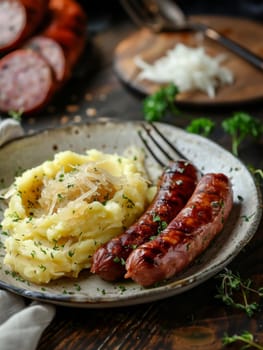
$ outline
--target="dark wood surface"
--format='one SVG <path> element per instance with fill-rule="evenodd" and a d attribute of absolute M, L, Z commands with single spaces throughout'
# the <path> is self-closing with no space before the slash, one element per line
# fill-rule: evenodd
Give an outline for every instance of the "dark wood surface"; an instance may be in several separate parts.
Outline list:
<path fill-rule="evenodd" d="M 137 306 L 109 309 L 81 309 L 62 307 L 57 307 L 56 316 L 41 338 L 37 350 L 73 350 L 90 349 L 94 350 L 123 349 L 161 349 L 170 350 L 174 349 L 187 350 L 193 349 L 214 350 L 223 348 L 221 339 L 225 333 L 232 334 L 246 330 L 254 334 L 256 340 L 263 345 L 263 316 L 261 310 L 249 319 L 244 312 L 225 306 L 221 301 L 215 299 L 217 282 L 214 277 L 201 285 L 183 294 L 160 301 Z M 138 120 L 143 119 L 142 108 L 143 97 L 126 88 L 118 79 L 112 66 L 114 50 L 118 43 L 137 30 L 127 19 L 101 27 L 99 32 L 93 34 L 90 38 L 85 55 L 73 78 L 60 94 L 47 109 L 37 116 L 23 118 L 23 125 L 27 133 L 40 129 L 72 123 L 85 122 L 93 118 L 104 117 Z M 262 100 L 255 104 L 231 106 L 224 108 L 203 108 L 190 107 L 182 109 L 181 117 L 166 116 L 163 121 L 183 128 L 195 117 L 206 116 L 215 120 L 217 126 L 211 138 L 227 149 L 230 149 L 230 138 L 221 131 L 220 122 L 237 110 L 247 111 L 259 118 L 263 118 Z M 262 223 L 250 243 L 229 266 L 234 271 L 238 271 L 242 276 L 251 278 L 256 287 L 263 286 L 263 252 Z M 256 144 L 249 141 L 244 143 L 240 149 L 240 157 L 244 162 L 257 168 L 263 168 L 262 141 Z M 242 345 L 237 343 L 227 348 L 240 349 Z"/>

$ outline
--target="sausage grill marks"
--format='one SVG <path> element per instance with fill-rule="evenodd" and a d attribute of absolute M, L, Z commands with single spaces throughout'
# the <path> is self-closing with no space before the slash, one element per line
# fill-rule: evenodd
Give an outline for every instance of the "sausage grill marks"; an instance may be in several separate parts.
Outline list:
<path fill-rule="evenodd" d="M 44 107 L 54 95 L 72 75 L 72 71 L 85 47 L 86 39 L 86 27 L 87 21 L 85 13 L 75 0 L 52 0 L 48 1 L 44 0 L 44 4 L 48 4 L 48 11 L 42 29 L 41 33 L 24 43 L 22 48 L 18 49 L 3 57 L 0 61 L 0 110 L 6 112 L 13 110 L 19 110 L 26 114 L 38 111 Z M 38 69 L 40 60 L 42 60 L 42 64 L 49 73 L 44 76 Z M 31 0 L 32 3 L 37 4 L 40 0 L 35 1 Z M 21 61 L 26 59 L 26 63 Z"/>
<path fill-rule="evenodd" d="M 144 214 L 130 227 L 123 233 L 101 246 L 95 253 L 93 257 L 93 262 L 91 268 L 91 272 L 97 274 L 105 280 L 110 281 L 114 281 L 124 277 L 125 271 L 125 262 L 130 253 L 137 247 L 157 235 L 177 214 L 184 206 L 196 187 L 197 182 L 199 178 L 199 174 L 196 168 L 187 161 L 173 161 L 164 171 L 159 181 L 157 193 L 152 203 Z"/>
<path fill-rule="evenodd" d="M 131 278 L 140 285 L 147 287 L 176 275 L 189 265 L 193 260 L 205 250 L 214 238 L 222 229 L 225 221 L 229 215 L 233 204 L 233 197 L 231 185 L 228 178 L 223 174 L 207 174 L 203 176 L 187 204 L 162 233 L 153 240 L 145 243 L 140 246 L 131 253 L 126 262 L 126 266 L 127 272 L 124 278 Z"/>

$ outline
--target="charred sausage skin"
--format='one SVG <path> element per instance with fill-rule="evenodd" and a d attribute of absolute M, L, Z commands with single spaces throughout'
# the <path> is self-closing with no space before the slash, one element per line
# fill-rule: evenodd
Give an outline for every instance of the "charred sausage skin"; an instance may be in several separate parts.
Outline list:
<path fill-rule="evenodd" d="M 130 227 L 123 233 L 101 246 L 94 254 L 91 272 L 97 274 L 106 281 L 114 281 L 124 277 L 125 271 L 125 262 L 130 253 L 137 247 L 150 239 L 156 235 L 167 226 L 167 225 L 182 208 L 190 197 L 194 190 L 199 178 L 199 173 L 195 167 L 190 163 L 183 160 L 171 162 L 164 171 L 159 181 L 158 186 L 157 193 L 151 204 L 145 213 Z"/>
<path fill-rule="evenodd" d="M 205 250 L 214 238 L 222 229 L 225 221 L 229 215 L 233 204 L 233 197 L 232 188 L 229 179 L 223 174 L 209 174 L 203 175 L 192 196 L 184 208 L 162 233 L 153 240 L 143 244 L 132 252 L 127 260 L 126 265 L 127 272 L 124 278 L 131 278 L 137 283 L 145 287 L 150 286 L 165 279 L 170 278 L 180 272 L 185 268 L 199 255 Z"/>

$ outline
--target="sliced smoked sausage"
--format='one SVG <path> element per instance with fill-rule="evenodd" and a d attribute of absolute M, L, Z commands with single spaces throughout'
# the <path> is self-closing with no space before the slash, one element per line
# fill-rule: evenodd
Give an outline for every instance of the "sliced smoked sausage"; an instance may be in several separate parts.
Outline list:
<path fill-rule="evenodd" d="M 0 110 L 7 113 L 11 110 L 20 110 L 25 114 L 32 113 L 41 110 L 59 89 L 71 76 L 73 68 L 80 56 L 85 46 L 86 38 L 86 15 L 82 9 L 75 0 L 50 0 L 46 24 L 42 29 L 41 35 L 31 38 L 23 47 L 23 49 L 16 50 L 6 56 L 0 60 L 0 78 L 2 79 L 0 83 Z M 41 61 L 46 68 L 45 70 L 46 74 L 44 79 L 42 69 L 39 73 L 36 68 Z M 27 61 L 22 63 L 22 59 Z"/>
<path fill-rule="evenodd" d="M 35 32 L 37 28 L 41 25 L 44 18 L 46 14 L 48 6 L 48 0 L 0 0 L 0 53 L 4 53 L 16 48 L 26 39 Z"/>
<path fill-rule="evenodd" d="M 48 61 L 55 73 L 56 78 L 61 84 L 71 77 L 72 71 L 75 65 L 84 49 L 86 41 L 86 31 L 87 21 L 86 14 L 75 0 L 50 0 L 49 5 L 47 24 L 41 33 L 27 42 L 26 47 L 36 51 L 44 57 Z"/>
<path fill-rule="evenodd" d="M 35 111 L 43 106 L 52 96 L 54 88 L 54 82 L 52 70 L 46 61 L 38 54 L 30 51 L 21 49 L 10 53 L 0 60 L 0 102 L 1 110 L 8 111 Z"/>
<path fill-rule="evenodd" d="M 69 72 L 67 68 L 66 56 L 60 44 L 53 39 L 43 36 L 35 36 L 26 44 L 25 48 L 30 49 L 36 52 L 44 58 L 48 63 L 52 69 L 54 73 L 57 82 L 64 82 Z"/>

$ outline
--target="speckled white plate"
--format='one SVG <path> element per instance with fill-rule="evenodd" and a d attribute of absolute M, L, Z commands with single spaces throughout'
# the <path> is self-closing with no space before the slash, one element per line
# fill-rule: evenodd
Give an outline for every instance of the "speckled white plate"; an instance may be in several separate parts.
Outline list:
<path fill-rule="evenodd" d="M 214 275 L 229 263 L 252 238 L 258 226 L 261 216 L 261 198 L 253 178 L 245 166 L 229 152 L 205 138 L 184 131 L 171 125 L 159 124 L 159 127 L 166 135 L 188 159 L 194 162 L 198 168 L 204 172 L 223 172 L 231 178 L 234 192 L 234 209 L 222 232 L 204 254 L 190 267 L 177 277 L 157 287 L 145 289 L 130 281 L 124 281 L 116 283 L 108 283 L 101 280 L 98 276 L 90 275 L 89 271 L 85 271 L 75 280 L 65 278 L 51 283 L 46 286 L 39 286 L 24 281 L 8 269 L 3 263 L 4 252 L 3 243 L 5 236 L 1 233 L 0 250 L 0 287 L 26 297 L 56 304 L 78 307 L 97 308 L 129 305 L 142 303 L 160 299 L 181 293 L 194 287 Z M 30 136 L 17 139 L 6 144 L 0 148 L 0 180 L 7 186 L 12 182 L 17 171 L 35 166 L 50 158 L 56 152 L 68 149 L 80 152 L 90 148 L 96 148 L 104 151 L 122 153 L 127 146 L 134 145 L 142 145 L 137 133 L 141 122 L 123 122 L 101 121 L 94 123 L 49 130 Z M 146 161 L 150 176 L 155 177 L 158 173 L 150 155 Z"/>

